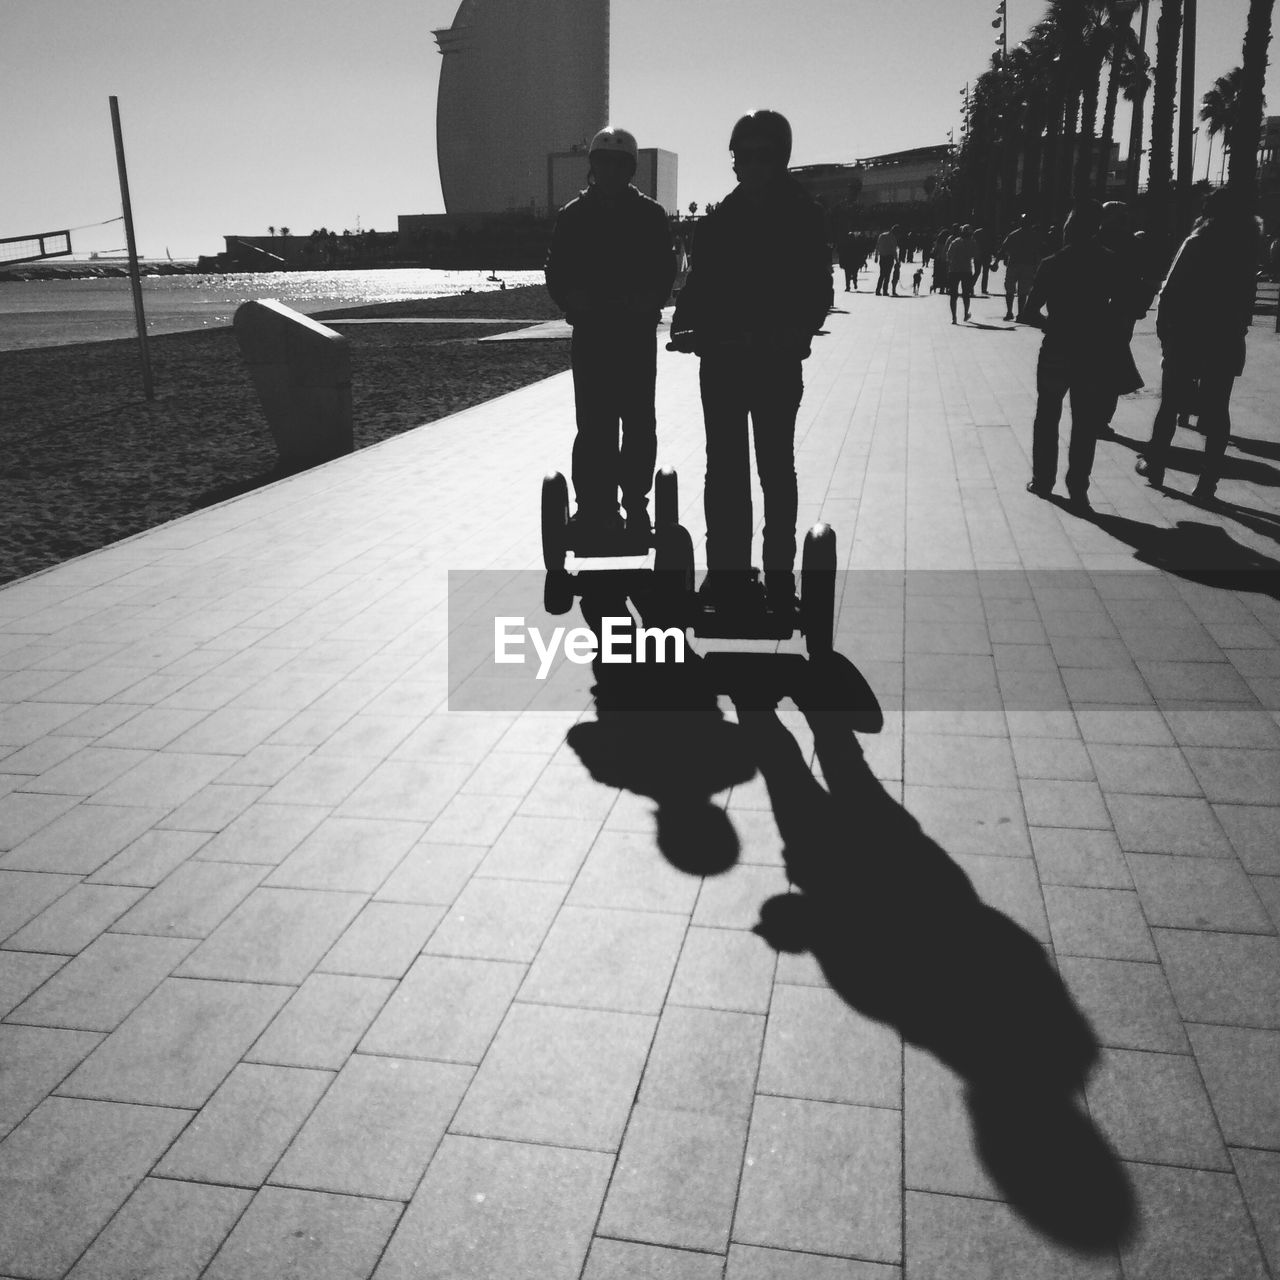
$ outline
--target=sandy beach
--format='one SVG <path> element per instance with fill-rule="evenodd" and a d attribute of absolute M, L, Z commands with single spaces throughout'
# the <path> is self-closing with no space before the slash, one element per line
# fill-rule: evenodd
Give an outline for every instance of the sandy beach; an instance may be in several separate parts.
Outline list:
<path fill-rule="evenodd" d="M 159 336 L 149 341 L 156 398 L 144 399 L 136 341 L 126 340 L 0 353 L 0 472 L 5 484 L 0 509 L 0 583 L 14 580 L 278 478 L 275 449 L 231 328 Z M 458 324 L 363 324 L 345 330 L 351 344 L 355 445 L 362 448 L 567 369 L 570 351 L 565 341 L 480 343 L 478 339 L 521 325 L 470 324 L 468 319 L 550 319 L 560 314 L 541 285 L 503 291 L 347 308 L 315 317 L 388 318 L 416 316 L 458 320 Z"/>

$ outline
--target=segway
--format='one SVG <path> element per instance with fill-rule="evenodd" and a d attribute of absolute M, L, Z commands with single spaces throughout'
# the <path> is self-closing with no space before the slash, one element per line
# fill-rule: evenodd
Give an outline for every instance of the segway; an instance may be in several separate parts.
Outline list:
<path fill-rule="evenodd" d="M 651 530 L 643 534 L 621 530 L 609 532 L 577 527 L 570 521 L 568 483 L 562 472 L 551 472 L 543 478 L 541 498 L 541 535 L 545 572 L 544 605 L 552 615 L 568 613 L 581 589 L 579 572 L 592 566 L 580 563 L 574 570 L 566 567 L 571 554 L 576 562 L 646 557 L 654 551 L 654 570 L 664 570 L 659 582 L 667 583 L 666 569 L 683 569 L 687 558 L 688 587 L 691 591 L 693 568 L 692 542 L 688 533 L 678 522 L 678 478 L 673 468 L 665 467 L 656 473 L 654 485 L 654 517 Z M 664 596 L 676 600 L 684 598 L 685 578 L 681 572 L 679 584 L 672 580 Z M 630 566 L 613 572 L 629 579 L 649 572 L 647 567 Z"/>

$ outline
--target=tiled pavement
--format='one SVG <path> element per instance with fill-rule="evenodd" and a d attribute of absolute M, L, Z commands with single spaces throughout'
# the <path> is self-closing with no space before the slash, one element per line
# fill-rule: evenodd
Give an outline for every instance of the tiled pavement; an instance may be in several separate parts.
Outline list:
<path fill-rule="evenodd" d="M 1206 512 L 1141 485 L 1123 442 L 1100 446 L 1092 522 L 1025 494 L 1036 334 L 1002 326 L 1000 301 L 977 301 L 974 326 L 953 328 L 937 299 L 844 296 L 809 364 L 800 428 L 802 520 L 829 519 L 841 540 L 839 647 L 874 689 L 885 724 L 720 699 L 722 713 L 599 710 L 584 689 L 561 689 L 559 710 L 449 712 L 447 570 L 537 568 L 537 477 L 569 454 L 572 387 L 563 376 L 7 587 L 0 595 L 0 1269 L 3 1277 L 535 1277 L 539 1280 L 860 1280 L 1120 1276 L 1133 1280 L 1280 1275 L 1280 604 L 1258 579 L 1206 577 L 1204 568 L 1274 568 L 1280 361 L 1269 323 L 1252 333 L 1222 510 Z M 684 520 L 699 539 L 700 440 L 694 361 L 661 359 L 661 457 L 682 472 Z M 1141 437 L 1155 404 L 1148 392 L 1121 404 L 1120 435 Z M 1135 347 L 1150 382 L 1158 365 L 1148 323 Z"/>

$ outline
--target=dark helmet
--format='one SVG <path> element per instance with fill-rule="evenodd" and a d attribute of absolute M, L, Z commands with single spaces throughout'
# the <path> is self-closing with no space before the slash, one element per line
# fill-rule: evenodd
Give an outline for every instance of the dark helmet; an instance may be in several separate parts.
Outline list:
<path fill-rule="evenodd" d="M 789 163 L 792 147 L 792 133 L 790 124 L 784 116 L 770 109 L 758 109 L 741 117 L 736 123 L 731 134 L 729 148 L 732 152 L 749 140 L 768 143 L 776 149 L 780 162 L 784 166 Z"/>

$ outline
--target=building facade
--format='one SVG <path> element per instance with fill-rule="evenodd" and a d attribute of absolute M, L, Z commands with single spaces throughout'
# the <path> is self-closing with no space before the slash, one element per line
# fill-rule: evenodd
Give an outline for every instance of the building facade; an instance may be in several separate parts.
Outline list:
<path fill-rule="evenodd" d="M 441 188 L 447 213 L 548 212 L 548 156 L 584 145 L 609 119 L 609 0 L 462 0 L 451 27 L 434 32 L 443 61 L 437 101 L 437 150 Z"/>
<path fill-rule="evenodd" d="M 632 182 L 641 192 L 663 206 L 669 215 L 675 214 L 678 208 L 677 195 L 678 157 L 674 152 L 656 148 L 640 148 L 637 158 L 637 167 Z M 550 210 L 558 210 L 579 194 L 587 185 L 589 164 L 586 149 L 551 154 L 547 158 L 547 203 Z"/>

